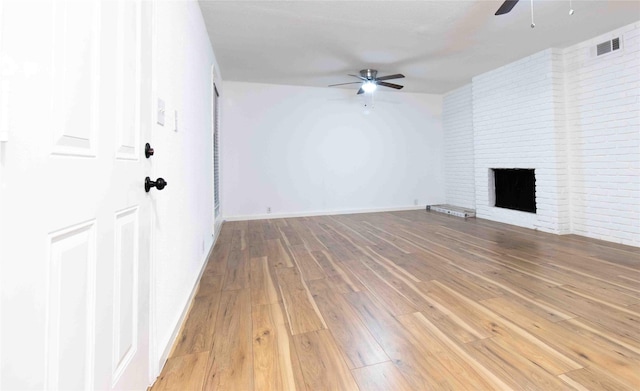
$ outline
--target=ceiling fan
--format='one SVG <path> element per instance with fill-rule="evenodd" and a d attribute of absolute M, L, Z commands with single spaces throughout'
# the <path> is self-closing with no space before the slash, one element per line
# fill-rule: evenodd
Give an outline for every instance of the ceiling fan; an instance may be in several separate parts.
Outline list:
<path fill-rule="evenodd" d="M 348 74 L 361 80 L 357 82 L 344 83 L 329 85 L 329 87 L 352 84 L 361 84 L 361 86 L 357 93 L 358 94 L 362 94 L 366 92 L 373 92 L 378 86 L 382 86 L 397 89 L 402 89 L 404 86 L 396 84 L 385 82 L 385 80 L 404 78 L 405 76 L 401 74 L 396 74 L 378 77 L 377 76 L 377 70 L 371 69 L 364 69 L 359 71 L 360 75 Z"/>
<path fill-rule="evenodd" d="M 511 11 L 516 4 L 517 4 L 519 0 L 506 0 L 499 8 L 496 12 L 495 15 L 500 15 L 505 14 Z"/>

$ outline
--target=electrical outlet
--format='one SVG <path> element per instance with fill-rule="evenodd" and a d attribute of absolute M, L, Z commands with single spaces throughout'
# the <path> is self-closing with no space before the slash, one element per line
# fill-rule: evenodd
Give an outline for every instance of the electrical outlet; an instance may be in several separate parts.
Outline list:
<path fill-rule="evenodd" d="M 417 207 L 419 200 L 418 199 L 414 199 L 414 205 L 416 205 Z"/>
<path fill-rule="evenodd" d="M 267 214 L 270 214 L 271 212 L 271 207 L 267 207 Z"/>

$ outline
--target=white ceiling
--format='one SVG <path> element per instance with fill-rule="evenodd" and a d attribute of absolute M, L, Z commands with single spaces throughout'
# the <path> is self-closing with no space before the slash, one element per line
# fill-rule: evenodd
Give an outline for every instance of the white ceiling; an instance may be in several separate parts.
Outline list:
<path fill-rule="evenodd" d="M 395 81 L 405 85 L 404 92 L 444 93 L 470 82 L 472 77 L 550 47 L 563 48 L 640 20 L 640 0 L 608 1 L 573 0 L 574 16 L 569 16 L 569 1 L 534 0 L 535 29 L 531 29 L 531 0 L 521 0 L 508 15 L 493 16 L 503 0 L 443 1 L 234 1 L 200 0 L 200 4 L 215 53 L 225 80 L 295 85 L 319 86 L 356 80 L 345 75 L 366 68 L 378 69 L 380 75 L 403 73 L 407 78 Z"/>

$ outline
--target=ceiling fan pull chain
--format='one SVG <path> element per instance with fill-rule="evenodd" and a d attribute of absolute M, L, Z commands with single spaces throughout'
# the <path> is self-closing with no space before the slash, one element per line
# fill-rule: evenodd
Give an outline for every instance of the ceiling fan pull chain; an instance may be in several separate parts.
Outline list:
<path fill-rule="evenodd" d="M 574 9 L 572 7 L 572 0 L 569 0 L 570 6 L 569 15 L 573 15 L 574 13 Z"/>
<path fill-rule="evenodd" d="M 531 0 L 531 28 L 535 28 L 534 17 L 534 11 L 533 0 Z"/>

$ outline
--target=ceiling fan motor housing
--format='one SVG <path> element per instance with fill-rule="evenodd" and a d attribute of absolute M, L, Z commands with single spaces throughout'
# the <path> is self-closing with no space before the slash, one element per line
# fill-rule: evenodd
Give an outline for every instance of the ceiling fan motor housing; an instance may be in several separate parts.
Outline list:
<path fill-rule="evenodd" d="M 369 69 L 362 69 L 364 70 L 360 70 L 360 73 L 361 77 L 365 78 L 368 80 L 376 80 L 377 70 Z"/>

